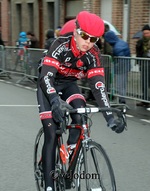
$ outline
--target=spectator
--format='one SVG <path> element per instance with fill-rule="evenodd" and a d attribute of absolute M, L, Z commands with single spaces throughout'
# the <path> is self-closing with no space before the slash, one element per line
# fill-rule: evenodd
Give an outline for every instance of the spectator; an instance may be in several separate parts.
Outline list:
<path fill-rule="evenodd" d="M 16 42 L 16 46 L 20 48 L 27 47 L 30 45 L 30 41 L 27 37 L 27 36 L 26 32 L 20 32 L 18 40 Z"/>
<path fill-rule="evenodd" d="M 2 55 L 1 47 L 0 49 L 0 67 L 1 67 L 2 62 L 2 58 L 1 53 Z M 3 41 L 1 37 L 1 32 L 0 34 L 0 45 L 5 46 Z M 0 73 L 2 70 L 0 69 Z"/>
<path fill-rule="evenodd" d="M 105 70 L 105 78 L 106 82 L 107 92 L 111 93 L 109 96 L 110 96 L 110 100 L 114 99 L 114 95 L 113 97 L 111 90 L 111 82 L 112 84 L 111 79 L 112 79 L 111 76 L 111 63 L 106 63 L 104 68 Z M 108 55 L 112 56 L 113 54 L 112 46 L 103 38 L 103 44 L 102 53 Z M 110 30 L 109 25 L 107 24 L 105 24 L 105 29 L 104 34 Z M 103 36 L 104 38 L 104 35 Z"/>
<path fill-rule="evenodd" d="M 3 39 L 2 41 L 1 32 L 0 34 L 0 45 L 6 46 L 4 44 L 4 43 Z"/>
<path fill-rule="evenodd" d="M 55 37 L 54 30 L 52 29 L 48 29 L 46 32 L 46 38 L 44 48 L 48 50 L 49 50 L 49 49 L 51 45 L 55 39 Z"/>
<path fill-rule="evenodd" d="M 119 103 L 121 103 L 125 104 L 126 102 L 124 96 L 126 96 L 126 88 L 128 72 L 130 71 L 130 63 L 128 59 L 118 59 L 119 62 L 115 62 L 114 65 L 114 72 L 116 76 L 116 87 L 117 91 L 121 97 L 119 97 Z M 104 34 L 104 36 L 105 40 L 112 46 L 113 50 L 113 56 L 117 56 L 130 57 L 130 50 L 128 44 L 117 36 L 113 31 L 109 31 Z"/>
<path fill-rule="evenodd" d="M 106 41 L 104 38 L 103 47 L 103 54 L 111 55 L 112 57 L 113 53 L 112 46 L 107 42 Z M 110 30 L 109 25 L 107 24 L 105 24 L 105 29 L 104 34 Z M 103 34 L 103 36 L 104 36 L 104 35 Z"/>
<path fill-rule="evenodd" d="M 61 26 L 58 26 L 56 30 L 55 31 L 55 38 L 58 38 L 60 35 Z"/>
<path fill-rule="evenodd" d="M 26 32 L 20 32 L 18 40 L 16 42 L 16 46 L 21 49 L 18 50 L 18 55 L 16 63 L 16 65 L 20 57 L 20 60 L 23 60 L 24 56 L 24 48 L 25 48 L 29 47 L 31 43 L 29 39 L 28 40 Z"/>
<path fill-rule="evenodd" d="M 30 48 L 39 48 L 39 43 L 37 38 L 34 33 L 33 33 L 29 31 L 27 33 L 28 40 L 29 38 L 31 43 L 30 46 Z"/>
<path fill-rule="evenodd" d="M 143 37 L 137 41 L 136 46 L 136 55 L 137 57 L 150 58 L 150 27 L 149 25 L 145 25 L 142 29 L 143 35 Z M 142 94 L 143 92 L 142 98 L 145 100 L 149 99 L 150 100 L 148 92 L 150 87 L 150 61 L 145 61 L 147 62 L 143 65 L 144 64 L 140 64 L 141 78 L 142 90 Z M 136 106 L 143 106 L 150 107 L 150 104 L 145 102 L 140 102 L 136 104 L 138 105 Z"/>

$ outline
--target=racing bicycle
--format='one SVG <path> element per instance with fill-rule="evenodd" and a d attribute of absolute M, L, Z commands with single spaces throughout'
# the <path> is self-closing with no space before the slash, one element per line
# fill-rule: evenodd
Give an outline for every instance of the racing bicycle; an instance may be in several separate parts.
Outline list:
<path fill-rule="evenodd" d="M 56 131 L 58 142 L 56 150 L 55 171 L 49 173 L 54 178 L 55 191 L 64 191 L 69 189 L 79 191 L 116 191 L 116 184 L 115 177 L 112 165 L 110 160 L 105 150 L 102 145 L 96 142 L 92 139 L 90 135 L 91 133 L 92 119 L 90 115 L 94 113 L 103 112 L 111 112 L 115 113 L 117 118 L 122 119 L 126 126 L 126 118 L 125 114 L 126 112 L 126 108 L 124 104 L 122 109 L 114 107 L 109 108 L 89 107 L 67 110 L 66 113 L 64 122 L 60 126 L 60 128 Z M 39 191 L 44 191 L 44 180 L 42 166 L 42 157 L 41 157 L 43 142 L 44 141 L 43 128 L 41 128 L 38 133 L 35 140 L 34 155 L 34 173 L 37 189 Z M 80 135 L 73 153 L 69 156 L 69 151 L 67 151 L 65 137 L 66 131 L 72 128 L 80 129 Z M 69 114 L 77 113 L 81 115 L 82 124 L 70 124 Z"/>

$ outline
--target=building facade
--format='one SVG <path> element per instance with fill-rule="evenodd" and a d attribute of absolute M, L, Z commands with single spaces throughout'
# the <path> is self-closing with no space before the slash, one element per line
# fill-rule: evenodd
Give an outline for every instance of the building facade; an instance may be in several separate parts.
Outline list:
<path fill-rule="evenodd" d="M 21 31 L 31 31 L 35 33 L 40 42 L 40 48 L 43 48 L 45 37 L 45 31 L 49 28 L 55 29 L 57 26 L 61 26 L 67 21 L 74 18 L 78 12 L 82 10 L 86 10 L 94 13 L 98 15 L 105 20 L 106 20 L 113 24 L 120 32 L 123 39 L 129 43 L 133 55 L 135 51 L 135 44 L 137 40 L 132 38 L 134 34 L 142 28 L 146 24 L 150 24 L 150 0 L 0 0 L 0 26 L 2 37 L 6 45 L 15 45 L 15 42 L 18 36 Z"/>

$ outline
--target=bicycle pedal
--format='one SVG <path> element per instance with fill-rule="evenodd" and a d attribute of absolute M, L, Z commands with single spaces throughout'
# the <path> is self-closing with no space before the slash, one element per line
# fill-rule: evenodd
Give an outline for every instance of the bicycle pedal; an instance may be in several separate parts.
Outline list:
<path fill-rule="evenodd" d="M 35 179 L 38 180 L 42 179 L 41 171 L 39 170 L 40 169 L 36 170 L 34 174 L 35 174 Z"/>
<path fill-rule="evenodd" d="M 65 188 L 67 189 L 71 189 L 72 187 L 72 180 L 66 179 L 65 180 Z"/>
<path fill-rule="evenodd" d="M 71 188 L 75 189 L 73 188 L 75 188 L 75 183 L 73 181 L 71 184 Z"/>

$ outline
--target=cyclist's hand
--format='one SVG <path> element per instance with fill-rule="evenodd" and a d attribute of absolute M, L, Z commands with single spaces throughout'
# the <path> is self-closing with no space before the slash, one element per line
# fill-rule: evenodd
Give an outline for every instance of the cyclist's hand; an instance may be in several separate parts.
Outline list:
<path fill-rule="evenodd" d="M 126 125 L 124 121 L 122 120 L 124 119 L 119 119 L 121 118 L 117 119 L 111 118 L 108 122 L 107 126 L 117 133 L 122 133 L 126 127 Z"/>
<path fill-rule="evenodd" d="M 72 109 L 72 107 L 64 101 L 62 100 L 58 97 L 56 97 L 52 102 L 52 115 L 55 122 L 59 122 L 59 123 L 63 122 L 65 114 L 66 109 Z"/>

